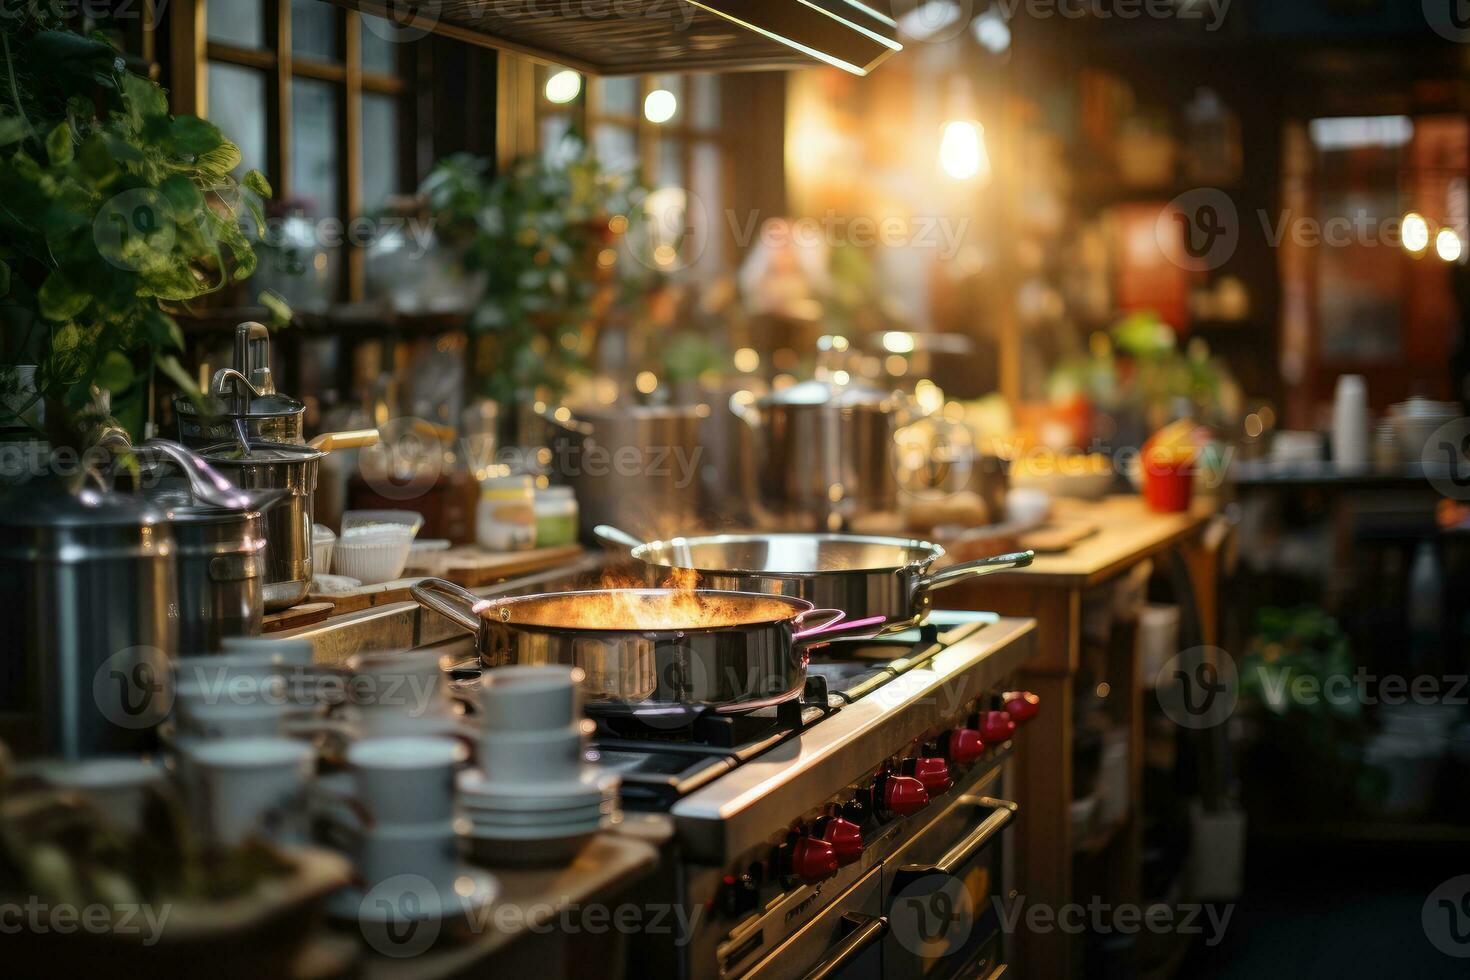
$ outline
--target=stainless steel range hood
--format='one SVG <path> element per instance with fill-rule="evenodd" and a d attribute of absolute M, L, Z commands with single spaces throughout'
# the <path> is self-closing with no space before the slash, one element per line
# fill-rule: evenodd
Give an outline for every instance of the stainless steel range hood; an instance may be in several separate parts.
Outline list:
<path fill-rule="evenodd" d="M 887 0 L 560 0 L 330 0 L 339 5 L 392 20 L 397 35 L 407 38 L 431 32 L 591 73 L 605 75 L 782 68 L 827 64 L 863 76 L 901 47 Z"/>

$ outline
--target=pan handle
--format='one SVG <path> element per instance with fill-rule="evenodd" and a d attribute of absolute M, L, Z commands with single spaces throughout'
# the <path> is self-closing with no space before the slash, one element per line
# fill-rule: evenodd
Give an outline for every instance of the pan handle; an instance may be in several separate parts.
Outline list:
<path fill-rule="evenodd" d="M 825 643 L 830 640 L 849 637 L 865 637 L 876 635 L 888 621 L 885 616 L 877 616 L 856 620 L 844 621 L 839 613 L 838 619 L 830 619 L 822 625 L 814 628 L 802 630 L 793 635 L 793 641 L 803 644 Z M 812 610 L 808 616 L 820 613 L 829 614 L 836 610 Z"/>
<path fill-rule="evenodd" d="M 1034 551 L 1027 551 L 989 557 L 949 567 L 934 574 L 921 577 L 917 583 L 917 591 L 921 593 L 947 587 L 970 578 L 1015 568 L 1020 568 L 1030 565 L 1035 555 Z"/>
<path fill-rule="evenodd" d="M 606 543 L 631 550 L 642 546 L 645 542 L 614 526 L 606 524 L 599 524 L 593 528 L 594 535 Z"/>
<path fill-rule="evenodd" d="M 410 587 L 411 596 L 423 606 L 439 613 L 470 633 L 478 633 L 481 625 L 477 610 L 487 601 L 456 584 L 440 578 L 427 578 Z"/>
<path fill-rule="evenodd" d="M 311 440 L 308 445 L 312 448 L 328 452 L 342 449 L 363 447 L 375 445 L 379 442 L 380 436 L 379 431 L 374 428 L 324 433 Z"/>

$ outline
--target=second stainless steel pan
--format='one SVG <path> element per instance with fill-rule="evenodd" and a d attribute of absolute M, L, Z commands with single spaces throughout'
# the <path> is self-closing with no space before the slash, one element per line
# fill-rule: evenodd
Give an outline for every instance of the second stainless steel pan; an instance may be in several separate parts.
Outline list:
<path fill-rule="evenodd" d="M 702 588 L 770 594 L 803 599 L 821 607 L 843 609 L 852 617 L 883 617 L 882 633 L 902 630 L 923 622 L 932 607 L 932 592 L 977 576 L 1030 565 L 1035 553 L 1028 551 L 985 558 L 932 571 L 932 567 L 945 553 L 941 546 L 916 539 L 840 534 L 723 534 L 645 542 L 604 524 L 596 529 L 600 538 L 631 549 L 632 558 L 644 565 L 650 584 L 655 584 L 672 570 L 694 571 Z"/>

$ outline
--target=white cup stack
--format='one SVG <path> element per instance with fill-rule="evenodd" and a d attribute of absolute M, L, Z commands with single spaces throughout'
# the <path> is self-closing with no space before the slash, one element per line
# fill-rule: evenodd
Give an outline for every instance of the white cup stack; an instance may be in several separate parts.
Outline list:
<path fill-rule="evenodd" d="M 482 677 L 479 702 L 482 725 L 478 750 L 479 769 L 459 773 L 459 804 L 465 817 L 471 854 L 480 862 L 492 865 L 536 865 L 562 863 L 575 856 L 617 810 L 619 780 L 586 763 L 589 723 L 582 718 L 580 688 L 584 675 L 580 669 L 550 666 L 513 666 L 487 670 Z"/>
<path fill-rule="evenodd" d="M 171 715 L 162 732 L 165 742 L 180 751 L 217 739 L 262 738 L 313 734 L 322 713 L 322 705 L 317 702 L 311 644 L 303 641 L 266 641 L 255 639 L 248 643 L 227 640 L 224 653 L 179 658 L 175 665 Z"/>
<path fill-rule="evenodd" d="M 346 849 L 354 861 L 360 888 L 346 891 L 333 900 L 333 912 L 345 919 L 369 918 L 411 905 L 422 915 L 449 917 L 491 901 L 497 889 L 493 878 L 461 863 L 454 819 L 455 776 L 469 754 L 463 743 L 451 738 L 424 736 L 370 737 L 352 743 L 347 751 L 348 780 L 318 782 L 318 796 L 325 803 L 327 820 L 346 840 Z"/>
<path fill-rule="evenodd" d="M 447 736 L 460 734 L 463 720 L 449 691 L 443 655 L 433 650 L 360 654 L 348 661 L 352 673 L 347 682 L 348 702 L 338 715 L 349 738 L 365 738 L 411 736 Z"/>

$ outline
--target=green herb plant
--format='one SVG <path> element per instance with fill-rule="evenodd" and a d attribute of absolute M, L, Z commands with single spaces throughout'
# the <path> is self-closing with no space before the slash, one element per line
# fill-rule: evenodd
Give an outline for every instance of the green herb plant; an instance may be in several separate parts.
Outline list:
<path fill-rule="evenodd" d="M 87 429 L 104 420 L 95 393 L 108 391 L 112 415 L 138 436 L 155 368 L 162 371 L 185 392 L 198 393 L 195 383 L 177 359 L 184 341 L 168 305 L 194 300 L 251 276 L 257 262 L 249 236 L 265 225 L 260 203 L 272 190 L 256 170 L 234 178 L 242 154 L 211 122 L 189 115 L 171 116 L 165 91 L 149 79 L 128 70 L 121 55 L 101 34 L 72 31 L 44 4 L 30 4 L 0 22 L 0 368 L 0 428 L 25 438 L 48 437 L 53 445 L 83 446 Z M 36 365 L 32 382 L 24 382 L 19 365 Z M 36 405 L 44 405 L 44 427 L 32 422 Z"/>

